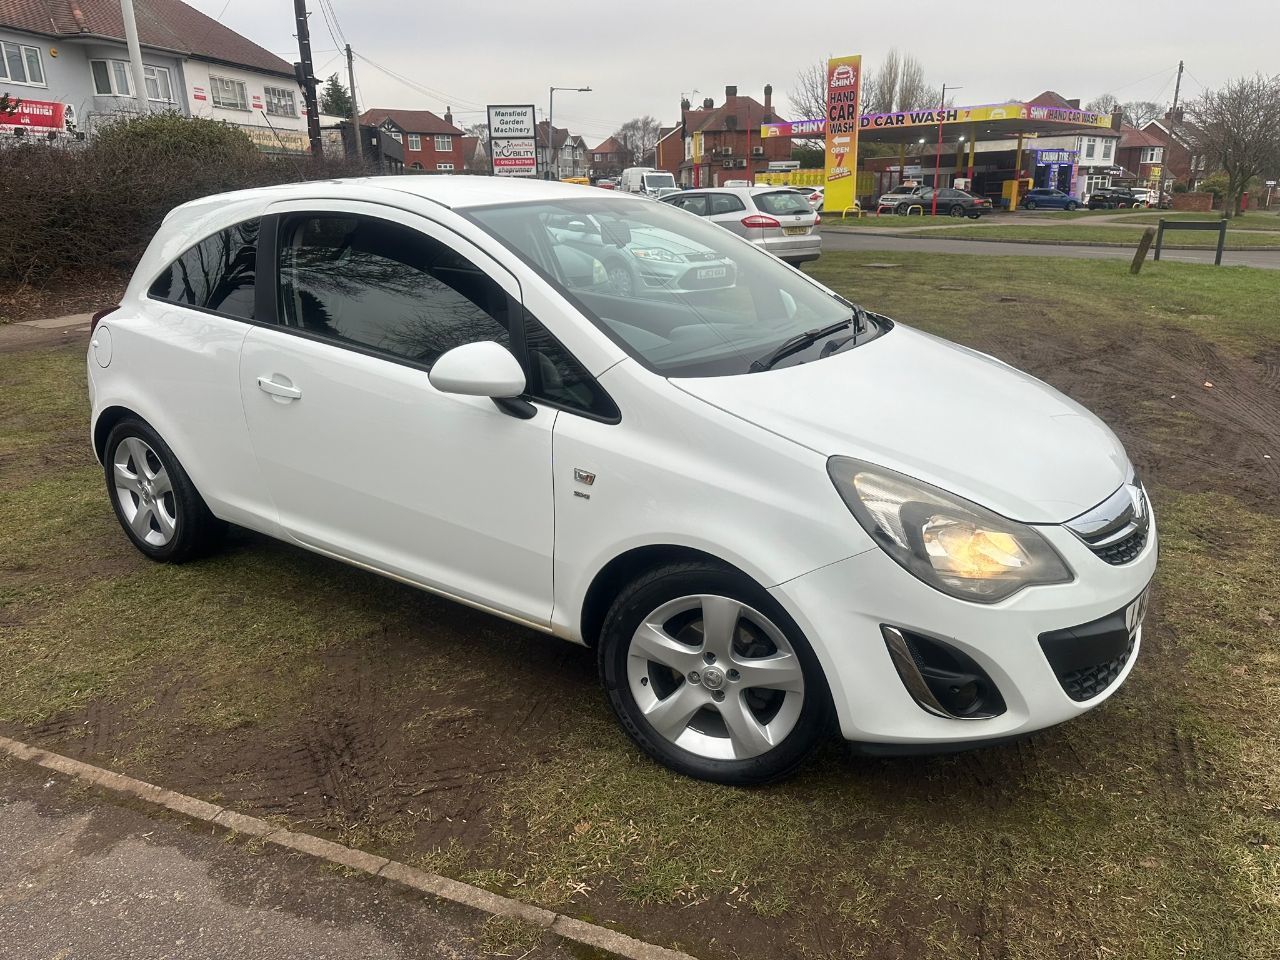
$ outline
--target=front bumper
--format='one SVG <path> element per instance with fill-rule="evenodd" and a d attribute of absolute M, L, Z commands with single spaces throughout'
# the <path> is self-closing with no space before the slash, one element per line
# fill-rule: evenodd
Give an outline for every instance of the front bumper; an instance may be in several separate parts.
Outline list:
<path fill-rule="evenodd" d="M 1041 642 L 1040 636 L 1090 624 L 1125 610 L 1144 593 L 1154 574 L 1158 548 L 1154 517 L 1144 546 L 1134 561 L 1114 567 L 1098 557 L 1064 527 L 1037 527 L 1067 561 L 1077 578 L 1069 584 L 1031 587 L 997 604 L 981 604 L 956 599 L 925 585 L 876 548 L 771 588 L 771 593 L 783 604 L 809 639 L 825 671 L 843 735 L 848 740 L 889 745 L 935 744 L 940 746 L 1015 737 L 1074 718 L 1103 702 L 1124 682 L 1137 659 L 1141 642 L 1141 627 L 1132 631 L 1133 649 L 1097 692 L 1080 701 L 1068 694 L 1069 679 L 1060 679 Z M 885 625 L 941 642 L 973 661 L 992 680 L 1003 702 L 1003 712 L 983 719 L 955 719 L 926 711 L 909 693 L 886 645 Z"/>

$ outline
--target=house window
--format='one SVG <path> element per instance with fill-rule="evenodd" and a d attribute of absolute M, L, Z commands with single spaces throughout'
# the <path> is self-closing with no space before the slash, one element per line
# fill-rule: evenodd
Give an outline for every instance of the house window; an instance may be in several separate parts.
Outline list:
<path fill-rule="evenodd" d="M 452 137 L 449 135 L 436 135 L 434 139 L 435 151 L 447 152 L 452 150 Z"/>
<path fill-rule="evenodd" d="M 1142 149 L 1141 160 L 1142 163 L 1160 163 L 1163 153 L 1163 147 L 1147 147 Z"/>
<path fill-rule="evenodd" d="M 133 97 L 130 75 L 129 65 L 121 61 L 93 60 L 91 64 L 96 96 Z"/>
<path fill-rule="evenodd" d="M 19 84 L 38 85 L 45 85 L 41 59 L 41 50 L 37 47 L 7 42 L 2 42 L 0 46 L 0 79 Z"/>
<path fill-rule="evenodd" d="M 403 143 L 403 138 L 401 133 L 396 131 L 388 131 L 390 136 L 398 143 Z"/>
<path fill-rule="evenodd" d="M 1103 140 L 1103 147 L 1102 158 L 1105 162 L 1111 160 L 1114 146 L 1114 141 L 1110 140 Z"/>
<path fill-rule="evenodd" d="M 437 163 L 435 168 L 439 171 L 454 171 L 454 164 L 450 163 Z"/>
<path fill-rule="evenodd" d="M 226 78 L 210 76 L 210 89 L 213 106 L 227 109 L 248 110 L 248 103 L 245 82 Z"/>
<path fill-rule="evenodd" d="M 408 149 L 415 151 L 421 151 L 421 138 L 420 134 L 408 134 Z"/>
<path fill-rule="evenodd" d="M 273 87 L 267 86 L 264 90 L 266 114 L 276 116 L 297 117 L 296 101 L 294 91 L 286 88 Z"/>
<path fill-rule="evenodd" d="M 1088 137 L 1086 140 L 1086 144 L 1085 155 L 1086 159 L 1093 159 L 1095 156 L 1097 141 L 1097 137 Z"/>

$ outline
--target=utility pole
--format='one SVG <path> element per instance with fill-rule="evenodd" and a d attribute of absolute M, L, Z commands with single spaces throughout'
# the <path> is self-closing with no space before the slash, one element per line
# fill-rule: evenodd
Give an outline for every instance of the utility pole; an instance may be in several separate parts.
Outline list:
<path fill-rule="evenodd" d="M 943 137 L 943 115 L 946 110 L 946 97 L 947 87 L 944 82 L 941 93 L 941 104 L 937 119 L 939 128 L 935 158 L 935 170 L 931 210 L 930 216 L 936 216 L 940 173 L 940 160 Z M 951 89 L 960 89 L 958 86 Z"/>
<path fill-rule="evenodd" d="M 1175 89 L 1172 108 L 1170 115 L 1171 122 L 1176 123 L 1181 81 L 1184 69 L 1184 61 L 1180 60 L 1178 66 L 1177 76 L 1175 84 Z"/>
<path fill-rule="evenodd" d="M 309 31 L 308 14 L 306 8 L 306 0 L 294 0 L 295 17 L 300 58 L 300 62 L 295 64 L 295 76 L 303 90 L 304 102 L 307 114 L 307 123 L 310 148 L 313 160 L 321 159 L 321 144 L 318 105 Z"/>
<path fill-rule="evenodd" d="M 362 156 L 362 135 L 357 102 L 354 76 L 353 55 L 349 42 L 345 48 L 348 69 L 351 116 L 353 135 L 353 155 L 356 160 L 360 160 Z"/>
<path fill-rule="evenodd" d="M 134 88 L 134 96 L 139 114 L 146 114 L 148 110 L 148 100 L 134 8 L 132 0 L 121 0 L 120 5 Z"/>

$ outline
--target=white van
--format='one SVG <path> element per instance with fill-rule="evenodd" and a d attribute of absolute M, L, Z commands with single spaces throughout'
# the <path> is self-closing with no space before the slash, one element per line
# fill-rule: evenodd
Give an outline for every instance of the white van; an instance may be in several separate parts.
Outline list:
<path fill-rule="evenodd" d="M 621 180 L 622 189 L 627 192 L 653 197 L 659 197 L 678 192 L 679 188 L 676 185 L 674 175 L 665 171 L 659 171 L 652 167 L 634 167 L 623 170 Z"/>

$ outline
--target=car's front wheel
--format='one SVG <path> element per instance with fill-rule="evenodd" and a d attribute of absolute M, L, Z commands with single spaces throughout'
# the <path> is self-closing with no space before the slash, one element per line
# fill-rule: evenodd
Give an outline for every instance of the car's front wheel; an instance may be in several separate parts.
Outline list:
<path fill-rule="evenodd" d="M 1068 212 L 1072 212 L 1076 210 L 1079 205 L 1074 202 L 1068 202 L 1065 207 Z"/>
<path fill-rule="evenodd" d="M 609 282 L 618 296 L 625 298 L 632 298 L 635 293 L 635 282 L 631 272 L 623 261 L 619 259 L 613 259 L 606 266 Z"/>
<path fill-rule="evenodd" d="M 1025 203 L 1025 208 L 1030 211 L 1036 209 L 1036 205 L 1035 201 L 1029 200 Z"/>
<path fill-rule="evenodd" d="M 178 563 L 203 555 L 216 546 L 225 530 L 225 524 L 213 516 L 172 451 L 155 430 L 142 420 L 129 417 L 113 426 L 107 439 L 103 458 L 106 483 L 116 517 L 127 535 L 140 551 L 153 560 Z"/>
<path fill-rule="evenodd" d="M 956 204 L 951 207 L 949 212 L 951 217 L 956 218 L 962 218 L 965 214 L 965 208 L 960 204 Z"/>
<path fill-rule="evenodd" d="M 713 782 L 742 785 L 766 782 L 790 773 L 812 749 L 828 726 L 829 698 L 819 662 L 794 622 L 770 595 L 742 573 L 707 561 L 665 565 L 637 579 L 617 597 L 604 622 L 599 647 L 599 667 L 608 700 L 626 732 L 648 755 L 680 773 Z"/>

